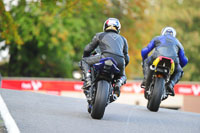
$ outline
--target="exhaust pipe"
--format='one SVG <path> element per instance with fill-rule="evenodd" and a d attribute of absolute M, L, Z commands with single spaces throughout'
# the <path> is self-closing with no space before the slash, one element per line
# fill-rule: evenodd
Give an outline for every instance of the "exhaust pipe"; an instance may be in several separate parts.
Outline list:
<path fill-rule="evenodd" d="M 115 102 L 116 101 L 118 97 L 116 94 L 113 94 L 113 98 Z"/>
<path fill-rule="evenodd" d="M 156 68 L 154 65 L 151 65 L 150 68 L 150 70 L 154 71 Z"/>
<path fill-rule="evenodd" d="M 110 103 L 116 101 L 118 97 L 116 94 L 114 94 L 110 96 Z"/>

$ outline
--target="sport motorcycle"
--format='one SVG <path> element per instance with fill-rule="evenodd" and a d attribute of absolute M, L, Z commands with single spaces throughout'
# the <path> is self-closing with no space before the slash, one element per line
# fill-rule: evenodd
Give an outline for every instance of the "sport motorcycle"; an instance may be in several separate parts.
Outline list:
<path fill-rule="evenodd" d="M 117 68 L 117 62 L 111 57 L 105 57 L 107 58 L 102 58 L 99 62 L 99 63 L 94 64 L 91 68 L 91 77 L 92 83 L 91 88 L 90 86 L 88 90 L 84 90 L 84 92 L 86 96 L 88 104 L 88 111 L 91 115 L 92 118 L 96 119 L 100 119 L 103 117 L 105 110 L 105 109 L 108 104 L 117 100 L 117 96 L 118 95 L 114 94 L 114 86 L 116 82 L 115 75 L 121 71 Z"/>
<path fill-rule="evenodd" d="M 167 83 L 170 81 L 170 77 L 174 72 L 175 64 L 173 60 L 173 59 L 167 57 L 159 56 L 154 60 L 152 65 L 150 65 L 149 70 L 147 76 L 145 88 L 144 97 L 148 100 L 147 107 L 150 111 L 152 111 L 157 112 L 159 109 L 161 101 L 162 101 L 168 98 L 168 95 L 170 95 L 170 93 L 166 88 Z"/>

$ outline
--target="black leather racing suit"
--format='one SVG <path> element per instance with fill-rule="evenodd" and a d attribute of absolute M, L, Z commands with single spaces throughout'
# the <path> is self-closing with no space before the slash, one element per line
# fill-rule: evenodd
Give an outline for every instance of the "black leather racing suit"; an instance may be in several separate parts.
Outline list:
<path fill-rule="evenodd" d="M 122 36 L 113 31 L 109 31 L 105 32 L 101 32 L 96 34 L 93 38 L 91 42 L 85 47 L 84 52 L 83 58 L 81 62 L 82 64 L 82 69 L 86 77 L 87 77 L 87 74 L 86 74 L 90 68 L 90 65 L 94 64 L 99 62 L 101 58 L 107 57 L 111 57 L 114 58 L 118 65 L 116 66 L 120 69 L 120 73 L 116 76 L 118 77 L 115 78 L 120 79 L 125 83 L 126 79 L 125 72 L 125 66 L 128 65 L 129 61 L 128 49 L 128 45 L 126 39 Z M 92 56 L 90 56 L 91 52 L 95 50 L 97 48 L 97 46 L 100 52 L 99 54 Z"/>

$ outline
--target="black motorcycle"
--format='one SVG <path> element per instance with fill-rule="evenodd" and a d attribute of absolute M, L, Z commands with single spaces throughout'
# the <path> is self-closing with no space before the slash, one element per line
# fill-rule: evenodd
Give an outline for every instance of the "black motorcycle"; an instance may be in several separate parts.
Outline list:
<path fill-rule="evenodd" d="M 144 96 L 148 101 L 147 106 L 147 108 L 151 111 L 157 112 L 159 109 L 161 101 L 167 99 L 168 96 L 170 92 L 166 89 L 166 85 L 169 81 L 170 80 L 170 76 L 173 74 L 175 66 L 174 61 L 170 58 L 159 56 L 159 57 L 155 59 L 149 69 L 148 74 L 146 81 Z"/>
<path fill-rule="evenodd" d="M 114 85 L 116 81 L 115 78 L 115 74 L 119 73 L 121 71 L 117 68 L 117 64 L 116 62 L 113 58 L 109 57 L 107 57 L 102 59 L 101 59 L 99 63 L 94 64 L 91 68 L 91 74 L 92 84 L 90 88 L 89 89 L 84 91 L 85 94 L 88 102 L 88 111 L 91 115 L 92 118 L 96 119 L 100 119 L 103 117 L 105 110 L 106 106 L 117 99 L 117 95 L 115 94 L 114 93 Z"/>

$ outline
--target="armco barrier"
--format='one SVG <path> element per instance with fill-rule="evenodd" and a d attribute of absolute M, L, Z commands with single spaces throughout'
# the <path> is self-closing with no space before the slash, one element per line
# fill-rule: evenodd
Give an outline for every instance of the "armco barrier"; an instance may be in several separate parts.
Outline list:
<path fill-rule="evenodd" d="M 11 79 L 3 79 L 2 82 L 2 88 L 7 89 L 21 90 L 34 91 L 45 91 L 45 92 L 54 94 L 59 95 L 63 91 L 74 91 L 81 92 L 82 90 L 81 88 L 83 84 L 84 83 L 80 81 L 56 80 L 35 80 L 29 79 L 31 80 Z M 189 95 L 200 96 L 200 83 L 180 83 L 175 86 L 175 92 L 176 94 L 185 95 Z M 141 88 L 140 87 L 140 83 L 142 82 L 133 81 L 129 81 L 128 83 L 121 88 L 121 91 L 125 93 L 142 93 L 145 91 Z"/>

